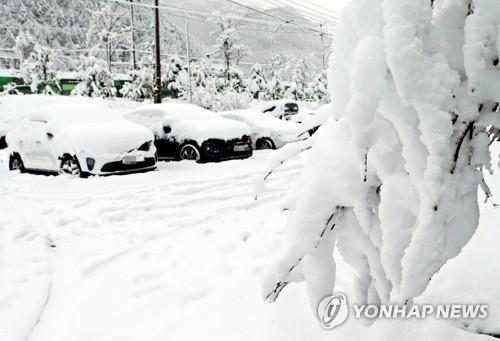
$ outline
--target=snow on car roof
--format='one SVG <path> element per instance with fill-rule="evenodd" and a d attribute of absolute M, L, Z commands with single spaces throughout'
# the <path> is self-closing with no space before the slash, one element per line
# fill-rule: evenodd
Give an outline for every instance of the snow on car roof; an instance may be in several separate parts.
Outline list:
<path fill-rule="evenodd" d="M 179 120 L 198 120 L 210 118 L 215 118 L 218 116 L 213 112 L 198 106 L 190 104 L 184 103 L 170 102 L 172 103 L 155 104 L 147 105 L 137 108 L 131 112 L 141 115 L 153 117 L 157 118 L 168 117 L 172 119 Z"/>
<path fill-rule="evenodd" d="M 40 95 L 12 95 L 0 97 L 0 135 L 5 134 L 14 126 L 24 119 L 29 118 L 33 120 L 47 121 L 53 121 L 57 119 L 68 122 L 80 122 L 113 120 L 118 119 L 117 110 L 110 108 L 111 103 L 102 99 L 94 99 L 79 97 L 47 96 Z"/>
<path fill-rule="evenodd" d="M 300 126 L 299 124 L 294 122 L 281 120 L 271 115 L 268 115 L 258 111 L 249 109 L 242 110 L 233 110 L 218 113 L 223 117 L 231 119 L 235 119 L 243 121 L 250 126 L 253 132 L 263 133 L 263 131 L 272 131 L 281 134 L 294 134 L 299 130 Z"/>

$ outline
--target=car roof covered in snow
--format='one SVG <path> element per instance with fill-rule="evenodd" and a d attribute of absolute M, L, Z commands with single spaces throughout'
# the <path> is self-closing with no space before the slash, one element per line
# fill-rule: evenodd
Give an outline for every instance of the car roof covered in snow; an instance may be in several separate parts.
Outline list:
<path fill-rule="evenodd" d="M 59 121 L 63 124 L 66 124 L 78 122 L 82 124 L 86 122 L 100 122 L 120 119 L 118 110 L 111 108 L 109 102 L 102 99 L 94 99 L 79 97 L 51 96 L 37 95 L 11 95 L 9 96 L 0 97 L 0 135 L 6 133 L 17 124 L 26 118 L 48 122 Z"/>
<path fill-rule="evenodd" d="M 295 134 L 300 129 L 300 125 L 294 122 L 281 120 L 273 116 L 255 110 L 247 109 L 242 110 L 235 110 L 220 112 L 220 115 L 226 118 L 242 121 L 249 125 L 253 133 L 257 133 L 272 132 L 280 134 Z"/>

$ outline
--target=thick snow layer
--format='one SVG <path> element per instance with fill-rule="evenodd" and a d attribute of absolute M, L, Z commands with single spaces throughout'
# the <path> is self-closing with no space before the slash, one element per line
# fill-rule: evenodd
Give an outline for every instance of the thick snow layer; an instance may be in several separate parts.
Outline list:
<path fill-rule="evenodd" d="M 294 122 L 286 121 L 281 120 L 273 116 L 257 111 L 248 109 L 246 110 L 237 110 L 220 112 L 219 114 L 223 117 L 230 119 L 232 119 L 246 123 L 250 127 L 252 134 L 255 134 L 259 136 L 270 136 L 274 135 L 283 136 L 291 136 L 296 138 L 301 131 L 300 125 Z"/>
<path fill-rule="evenodd" d="M 162 163 L 158 172 L 121 177 L 78 179 L 10 173 L 1 164 L 0 177 L 0 332 L 2 340 L 64 341 L 109 340 L 137 341 L 148 340 L 282 340 L 411 341 L 434 340 L 488 341 L 490 337 L 462 330 L 460 321 L 449 322 L 442 320 L 378 321 L 370 328 L 351 318 L 343 325 L 331 331 L 324 331 L 311 313 L 304 283 L 291 287 L 272 305 L 262 301 L 259 279 L 279 248 L 284 245 L 290 229 L 280 208 L 282 199 L 300 172 L 305 156 L 287 163 L 269 178 L 266 190 L 256 202 L 251 187 L 251 175 L 266 168 L 268 158 L 280 152 L 258 151 L 253 158 L 216 164 L 200 165 L 188 162 Z M 461 254 L 443 267 L 419 302 L 487 302 L 490 306 L 491 317 L 470 329 L 499 333 L 499 308 L 500 256 L 498 247 L 500 211 L 482 203 L 480 228 Z M 350 298 L 354 297 L 353 283 L 357 274 L 336 253 L 337 289 Z M 486 178 L 494 193 L 500 193 L 500 178 L 494 176 Z M 398 180 L 393 180 L 393 191 L 397 192 Z"/>
<path fill-rule="evenodd" d="M 250 135 L 250 129 L 246 124 L 223 118 L 215 113 L 195 105 L 174 102 L 157 105 L 145 105 L 124 114 L 123 116 L 132 121 L 143 125 L 149 129 L 157 136 L 164 137 L 165 135 L 163 128 L 167 126 L 171 126 L 171 132 L 167 135 L 174 138 L 181 143 L 186 140 L 194 140 L 200 144 L 204 141 L 211 138 L 217 139 L 230 140 L 240 138 L 245 135 Z"/>
<path fill-rule="evenodd" d="M 42 96 L 42 95 L 12 95 L 0 97 L 0 136 L 4 135 L 24 118 L 30 115 L 50 114 L 55 111 L 65 114 L 66 113 L 80 114 L 84 117 L 90 114 L 100 115 L 110 113 L 109 109 L 118 111 L 129 110 L 140 104 L 134 102 L 118 100 L 91 99 L 82 97 Z M 50 108 L 55 110 L 48 110 Z"/>
<path fill-rule="evenodd" d="M 112 154 L 125 153 L 140 146 L 144 143 L 153 140 L 153 135 L 148 129 L 124 119 L 119 115 L 119 111 L 110 108 L 99 101 L 91 101 L 83 99 L 41 96 L 9 96 L 4 98 L 1 105 L 6 117 L 11 117 L 11 121 L 18 121 L 22 116 L 21 123 L 13 125 L 7 136 L 7 141 L 11 150 L 19 150 L 18 142 L 32 138 L 29 134 L 30 124 L 27 120 L 36 120 L 46 122 L 46 133 L 53 134 L 53 139 L 50 144 L 56 156 L 60 156 L 67 152 L 73 155 L 84 152 L 90 155 L 101 156 Z M 46 139 L 41 137 L 37 140 L 43 141 Z"/>

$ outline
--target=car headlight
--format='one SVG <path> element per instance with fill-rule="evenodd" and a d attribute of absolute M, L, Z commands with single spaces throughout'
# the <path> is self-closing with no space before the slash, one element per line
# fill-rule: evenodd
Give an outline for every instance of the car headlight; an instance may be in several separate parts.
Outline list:
<path fill-rule="evenodd" d="M 95 159 L 91 158 L 86 158 L 86 163 L 89 171 L 92 171 L 95 165 Z"/>
<path fill-rule="evenodd" d="M 150 149 L 152 145 L 152 141 L 147 141 L 149 142 L 146 142 L 140 146 L 137 150 L 145 152 L 148 152 Z"/>
<path fill-rule="evenodd" d="M 212 145 L 206 145 L 206 149 L 208 152 L 216 154 L 220 152 L 220 149 Z"/>

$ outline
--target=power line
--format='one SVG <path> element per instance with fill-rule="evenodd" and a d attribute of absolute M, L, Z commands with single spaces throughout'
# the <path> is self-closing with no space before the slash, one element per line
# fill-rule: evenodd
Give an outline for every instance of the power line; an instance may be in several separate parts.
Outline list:
<path fill-rule="evenodd" d="M 294 5 L 299 8 L 310 11 L 316 14 L 320 14 L 326 16 L 331 17 L 336 20 L 340 19 L 338 13 L 316 6 L 308 5 L 306 4 L 308 3 L 302 0 L 299 4 L 299 2 L 295 0 L 286 0 L 284 1 Z"/>
<path fill-rule="evenodd" d="M 225 1 L 253 11 L 262 14 L 275 18 L 281 21 L 286 24 L 292 24 L 297 26 L 301 26 L 315 32 L 320 32 L 315 28 L 313 28 L 306 25 L 302 25 L 295 22 L 294 20 L 290 19 L 283 18 L 255 8 L 242 4 L 237 1 L 233 0 L 225 0 Z"/>
<path fill-rule="evenodd" d="M 327 22 L 333 25 L 338 22 L 338 18 L 323 13 L 319 14 L 316 11 L 308 9 L 298 5 L 293 4 L 289 1 L 275 0 L 269 0 L 273 5 L 280 7 L 290 7 L 300 11 L 302 15 L 304 15 L 316 22 L 323 23 Z"/>
<path fill-rule="evenodd" d="M 273 21 L 267 20 L 255 19 L 239 16 L 230 15 L 226 15 L 227 18 L 235 20 L 242 22 L 245 22 L 264 25 L 275 26 L 279 24 L 283 25 L 298 26 L 305 28 L 309 30 L 318 33 L 322 33 L 317 29 L 306 25 L 302 25 L 288 21 L 289 20 L 281 21 Z M 173 7 L 159 6 L 152 5 L 140 3 L 133 3 L 133 6 L 148 8 L 157 8 L 163 10 L 167 12 L 179 12 L 179 13 L 195 15 L 202 17 L 207 18 L 212 15 L 209 13 L 193 10 L 182 9 Z M 106 0 L 108 1 L 123 4 L 130 6 L 130 3 L 123 0 Z"/>

